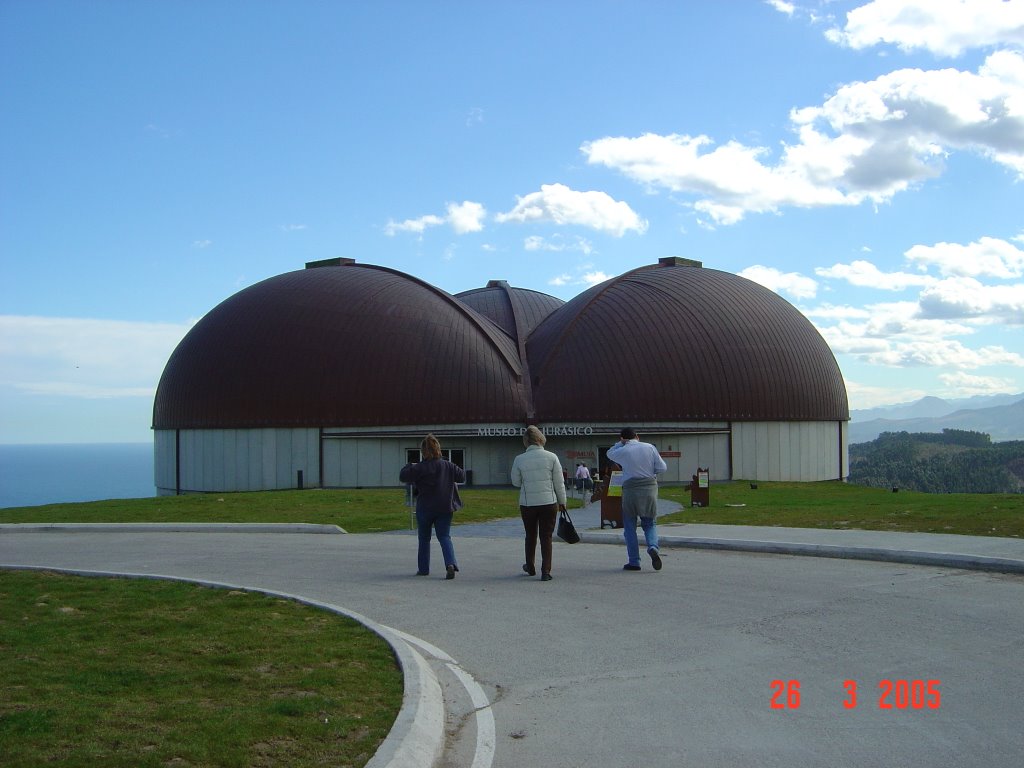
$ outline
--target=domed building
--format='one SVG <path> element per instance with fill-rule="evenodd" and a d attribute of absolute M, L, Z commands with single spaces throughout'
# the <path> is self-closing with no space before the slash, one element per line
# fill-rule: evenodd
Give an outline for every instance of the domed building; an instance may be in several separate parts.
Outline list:
<path fill-rule="evenodd" d="M 631 426 L 660 449 L 669 467 L 664 482 L 688 482 L 698 466 L 710 468 L 711 479 L 822 480 L 846 477 L 848 405 L 844 382 L 832 352 L 808 320 L 777 294 L 749 280 L 673 257 L 595 285 L 569 302 L 493 280 L 485 288 L 452 295 L 402 272 L 343 259 L 307 264 L 308 268 L 267 279 L 228 298 L 199 321 L 175 349 L 161 377 L 154 402 L 155 460 L 157 493 L 260 490 L 301 487 L 397 487 L 400 466 L 418 456 L 418 442 L 428 431 L 437 435 L 450 458 L 468 469 L 474 485 L 508 485 L 511 461 L 522 450 L 521 433 L 529 423 L 540 425 L 567 470 L 579 462 L 604 468 L 604 454 L 623 426 Z"/>

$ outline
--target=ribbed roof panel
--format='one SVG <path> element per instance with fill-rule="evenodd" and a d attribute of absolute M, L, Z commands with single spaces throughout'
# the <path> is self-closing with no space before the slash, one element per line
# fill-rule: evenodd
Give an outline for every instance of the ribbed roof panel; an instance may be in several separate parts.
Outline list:
<path fill-rule="evenodd" d="M 669 261 L 606 281 L 566 303 L 540 292 L 511 288 L 503 281 L 454 297 L 411 276 L 385 268 L 351 263 L 286 273 L 243 290 L 216 307 L 189 332 L 172 355 L 161 378 L 154 405 L 154 428 L 330 427 L 505 422 L 767 420 L 846 420 L 849 414 L 845 386 L 833 354 L 813 326 L 798 310 L 770 290 L 732 274 Z"/>
<path fill-rule="evenodd" d="M 424 423 L 521 421 L 524 414 L 524 384 L 516 344 L 481 315 L 444 292 L 401 273 L 377 267 L 350 264 L 297 271 L 271 278 L 233 295 L 208 313 L 181 341 L 164 370 L 154 404 L 154 428 L 219 428 L 313 426 L 379 426 Z"/>
<path fill-rule="evenodd" d="M 832 352 L 812 324 L 795 308 L 772 291 L 734 274 L 699 267 L 670 264 L 638 269 L 594 287 L 564 305 L 537 328 L 526 345 L 537 417 L 542 422 L 585 420 L 635 421 L 750 420 L 844 420 L 849 418 L 846 388 Z"/>
<path fill-rule="evenodd" d="M 535 328 L 549 315 L 564 304 L 562 300 L 544 293 L 531 290 L 511 287 L 503 281 L 493 281 L 486 287 L 456 294 L 457 298 L 494 322 L 508 335 L 517 341 L 517 322 L 524 335 L 522 342 L 526 340 Z"/>

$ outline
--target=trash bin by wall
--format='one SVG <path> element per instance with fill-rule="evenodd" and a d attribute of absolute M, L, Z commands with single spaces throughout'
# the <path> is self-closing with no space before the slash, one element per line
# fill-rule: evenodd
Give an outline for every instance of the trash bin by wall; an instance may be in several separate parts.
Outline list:
<path fill-rule="evenodd" d="M 623 524 L 621 486 L 621 472 L 612 472 L 610 478 L 602 483 L 602 492 L 600 497 L 601 511 L 601 527 L 621 528 Z"/>
<path fill-rule="evenodd" d="M 709 492 L 710 478 L 709 468 L 697 468 L 697 474 L 692 476 L 692 481 L 690 485 L 691 497 L 691 506 L 705 507 L 709 506 Z"/>

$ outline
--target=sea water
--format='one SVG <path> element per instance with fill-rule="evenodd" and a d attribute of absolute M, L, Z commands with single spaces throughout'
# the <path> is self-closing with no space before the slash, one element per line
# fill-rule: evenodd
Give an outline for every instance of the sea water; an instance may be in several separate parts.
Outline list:
<path fill-rule="evenodd" d="M 155 496 L 154 473 L 154 451 L 152 443 L 110 443 L 106 444 L 9 445 L 0 445 L 0 507 L 29 506 L 54 503 L 88 501 L 118 498 L 141 498 Z"/>

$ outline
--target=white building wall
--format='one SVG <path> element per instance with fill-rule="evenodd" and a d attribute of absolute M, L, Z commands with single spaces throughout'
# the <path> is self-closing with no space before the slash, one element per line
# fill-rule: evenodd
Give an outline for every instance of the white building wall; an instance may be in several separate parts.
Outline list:
<path fill-rule="evenodd" d="M 352 437 L 354 438 L 325 438 L 322 443 L 323 456 L 324 486 L 330 488 L 353 487 L 385 487 L 399 485 L 398 475 L 405 462 L 405 447 L 418 447 L 418 439 Z"/>
<path fill-rule="evenodd" d="M 317 429 L 250 429 L 246 430 L 179 430 L 159 430 L 154 435 L 154 463 L 157 492 L 161 495 L 176 493 L 176 473 L 180 471 L 180 492 L 227 492 L 297 488 L 299 470 L 303 471 L 303 485 L 307 487 L 319 486 L 319 434 Z M 176 439 L 180 449 L 180 456 L 175 455 Z"/>
<path fill-rule="evenodd" d="M 685 436 L 682 442 L 682 457 L 678 459 L 680 472 L 679 482 L 690 482 L 698 467 L 709 469 L 711 481 L 729 480 L 729 436 L 725 434 L 709 434 L 707 435 Z"/>
<path fill-rule="evenodd" d="M 848 436 L 849 422 L 841 422 L 841 441 L 840 441 L 842 456 L 841 462 L 842 466 L 842 479 L 845 480 L 849 478 L 849 447 Z"/>
<path fill-rule="evenodd" d="M 176 487 L 176 461 L 180 461 L 180 488 L 182 492 L 256 491 L 297 487 L 299 470 L 303 473 L 303 487 L 319 487 L 322 450 L 323 487 L 393 487 L 399 485 L 398 476 L 408 450 L 418 448 L 420 440 L 431 428 L 427 427 L 410 429 L 406 435 L 360 433 L 349 437 L 340 432 L 322 439 L 317 429 L 159 430 L 154 434 L 154 477 L 158 494 L 174 494 Z M 836 479 L 848 475 L 847 423 L 834 422 L 732 422 L 730 436 L 724 424 L 686 424 L 686 428 L 709 430 L 689 433 L 656 432 L 674 425 L 635 425 L 642 439 L 656 445 L 663 452 L 680 452 L 680 457 L 667 456 L 663 483 L 688 483 L 699 466 L 710 468 L 711 480 L 815 481 Z M 519 435 L 479 436 L 475 427 L 465 429 L 473 434 L 439 436 L 444 449 L 463 449 L 466 469 L 472 470 L 474 486 L 508 486 L 511 463 L 524 449 Z M 613 445 L 618 436 L 605 430 L 601 433 L 549 435 L 547 446 L 572 475 L 577 461 L 596 467 L 600 449 Z M 180 449 L 180 458 L 175 455 L 176 439 Z"/>
<path fill-rule="evenodd" d="M 173 494 L 175 487 L 175 430 L 159 430 L 154 432 L 154 483 L 159 496 L 162 489 L 169 489 Z"/>
<path fill-rule="evenodd" d="M 474 485 L 511 485 L 511 466 L 516 456 L 526 450 L 520 437 L 495 438 L 490 441 L 473 440 L 472 461 L 467 454 L 467 467 L 474 469 Z M 567 468 L 564 454 L 559 457 L 564 469 Z"/>
<path fill-rule="evenodd" d="M 839 479 L 847 474 L 848 455 L 846 451 L 845 424 L 837 422 L 733 422 L 733 479 L 807 482 Z"/>

